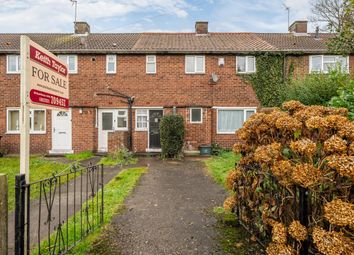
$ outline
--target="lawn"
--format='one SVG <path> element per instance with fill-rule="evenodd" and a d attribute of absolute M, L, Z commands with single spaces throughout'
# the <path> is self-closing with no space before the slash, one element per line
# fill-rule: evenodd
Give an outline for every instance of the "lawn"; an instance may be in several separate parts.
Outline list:
<path fill-rule="evenodd" d="M 142 174 L 147 172 L 147 168 L 143 167 L 138 168 L 132 168 L 124 170 L 121 172 L 104 187 L 104 226 L 95 230 L 91 233 L 79 243 L 77 245 L 70 253 L 77 255 L 86 254 L 94 249 L 96 243 L 100 244 L 99 240 L 103 231 L 102 231 L 110 222 L 112 218 L 122 207 L 125 199 L 132 191 L 136 185 Z M 80 234 L 80 229 L 77 222 L 74 229 L 74 216 L 68 219 L 68 224 L 63 224 L 63 230 L 65 234 L 68 227 L 69 235 L 69 247 L 74 243 L 74 235 L 76 235 L 76 241 Z M 47 246 L 49 241 L 45 240 L 41 244 L 41 254 L 48 254 Z M 51 234 L 51 243 L 55 240 L 57 233 L 55 232 Z M 38 254 L 38 248 L 34 248 L 30 254 Z M 80 210 L 75 214 L 76 220 L 80 218 Z M 96 195 L 100 200 L 101 194 L 101 190 Z M 89 207 L 95 206 L 90 200 L 89 203 Z M 90 214 L 90 221 L 94 220 Z M 83 210 L 85 210 L 85 203 L 83 206 Z M 94 251 L 90 254 L 96 254 Z M 94 203 L 97 199 L 93 199 Z M 105 247 L 101 248 L 105 250 Z"/>
<path fill-rule="evenodd" d="M 88 159 L 93 157 L 94 155 L 92 151 L 82 151 L 84 152 L 73 154 L 67 154 L 65 157 L 70 160 L 80 161 L 83 160 Z"/>
<path fill-rule="evenodd" d="M 231 151 L 228 152 L 226 151 L 220 153 L 220 155 L 211 157 L 205 161 L 208 170 L 216 182 L 224 186 L 227 175 L 230 170 L 234 169 L 235 165 L 235 163 L 239 161 L 241 156 L 240 155 L 236 155 Z"/>
<path fill-rule="evenodd" d="M 71 165 L 49 161 L 44 159 L 40 157 L 30 157 L 30 182 L 32 182 L 46 178 L 50 177 L 54 173 L 58 173 L 68 169 Z M 20 168 L 20 162 L 19 157 L 5 157 L 0 159 L 0 173 L 4 173 L 8 175 L 9 195 L 9 211 L 12 211 L 14 209 L 15 201 L 15 175 L 19 174 Z M 39 189 L 33 188 L 35 189 L 31 189 L 31 198 L 39 198 Z M 34 185 L 39 186 L 40 185 Z"/>

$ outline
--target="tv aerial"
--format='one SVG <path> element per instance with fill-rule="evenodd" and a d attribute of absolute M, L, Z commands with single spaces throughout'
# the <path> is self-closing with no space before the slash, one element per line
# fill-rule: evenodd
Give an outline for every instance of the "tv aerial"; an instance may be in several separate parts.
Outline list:
<path fill-rule="evenodd" d="M 288 29 L 290 25 L 290 7 L 288 6 L 284 3 L 282 3 L 282 4 L 284 8 L 287 12 L 288 16 Z"/>
<path fill-rule="evenodd" d="M 68 1 L 72 2 L 72 6 L 75 6 L 75 12 L 74 23 L 76 23 L 77 19 L 77 2 L 79 1 L 75 0 L 70 0 Z"/>

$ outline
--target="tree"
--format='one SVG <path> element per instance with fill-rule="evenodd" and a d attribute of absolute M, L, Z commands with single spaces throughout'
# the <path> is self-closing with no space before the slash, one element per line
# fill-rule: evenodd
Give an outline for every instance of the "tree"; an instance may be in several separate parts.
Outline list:
<path fill-rule="evenodd" d="M 313 15 L 310 20 L 316 23 L 325 23 L 326 25 L 325 30 L 333 32 L 337 32 L 342 30 L 344 17 L 345 17 L 345 8 L 347 4 L 348 0 L 314 0 L 311 2 Z"/>

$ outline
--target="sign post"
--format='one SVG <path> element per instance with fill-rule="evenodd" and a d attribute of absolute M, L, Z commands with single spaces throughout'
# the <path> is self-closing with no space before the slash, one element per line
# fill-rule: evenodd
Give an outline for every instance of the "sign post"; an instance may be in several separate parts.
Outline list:
<path fill-rule="evenodd" d="M 21 38 L 21 112 L 20 121 L 21 137 L 20 160 L 20 173 L 25 174 L 27 183 L 29 183 L 29 164 L 30 142 L 30 107 L 39 107 L 47 109 L 69 110 L 69 84 L 68 69 L 66 63 L 65 63 L 53 54 L 27 37 L 22 35 Z"/>

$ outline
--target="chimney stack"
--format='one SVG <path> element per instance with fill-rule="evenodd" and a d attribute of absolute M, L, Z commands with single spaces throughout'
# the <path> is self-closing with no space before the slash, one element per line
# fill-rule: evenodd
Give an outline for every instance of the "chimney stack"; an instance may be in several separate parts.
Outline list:
<path fill-rule="evenodd" d="M 200 35 L 204 35 L 208 34 L 208 22 L 204 21 L 197 21 L 195 25 L 195 33 Z"/>
<path fill-rule="evenodd" d="M 289 30 L 289 32 L 298 33 L 307 33 L 307 25 L 308 21 L 295 21 L 290 25 Z"/>
<path fill-rule="evenodd" d="M 74 28 L 75 34 L 82 35 L 91 33 L 90 32 L 90 27 L 88 23 L 86 22 L 74 22 Z"/>

